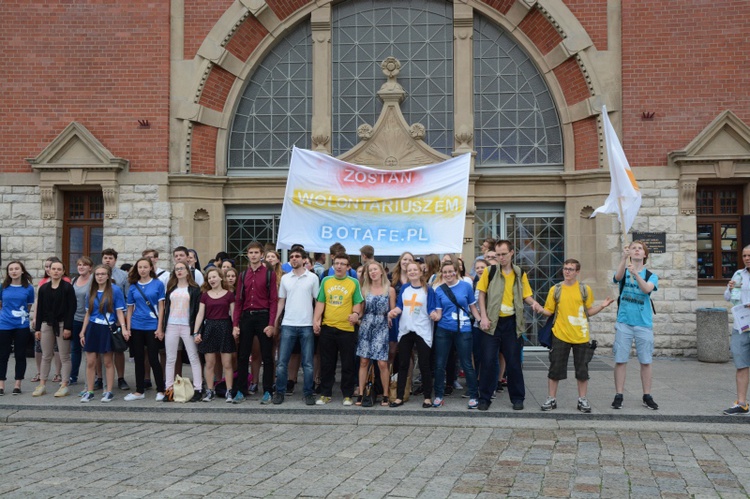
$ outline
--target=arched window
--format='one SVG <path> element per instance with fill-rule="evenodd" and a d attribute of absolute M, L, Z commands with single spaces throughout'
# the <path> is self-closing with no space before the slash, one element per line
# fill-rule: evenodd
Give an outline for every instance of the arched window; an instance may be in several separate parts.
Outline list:
<path fill-rule="evenodd" d="M 266 56 L 253 73 L 240 100 L 232 124 L 229 145 L 229 170 L 260 169 L 287 169 L 290 160 L 292 147 L 309 148 L 311 143 L 312 91 L 312 57 L 310 23 L 306 22 L 284 37 L 278 45 Z"/>
<path fill-rule="evenodd" d="M 230 130 L 228 171 L 232 174 L 266 171 L 281 171 L 288 167 L 292 146 L 311 148 L 313 77 L 321 87 L 331 86 L 331 146 L 334 157 L 342 154 L 358 144 L 357 127 L 365 123 L 374 125 L 383 107 L 376 94 L 384 80 L 379 63 L 389 56 L 395 56 L 403 63 L 398 80 L 407 93 L 400 108 L 408 124 L 422 123 L 426 130 L 425 142 L 439 152 L 450 155 L 454 145 L 454 81 L 474 88 L 474 148 L 477 152 L 476 168 L 541 168 L 563 170 L 562 132 L 556 107 L 546 81 L 527 52 L 500 26 L 476 12 L 474 16 L 473 51 L 473 74 L 454 74 L 454 57 L 470 57 L 470 53 L 454 54 L 453 2 L 441 0 L 407 2 L 392 0 L 349 0 L 331 6 L 331 67 L 313 69 L 311 27 L 308 20 L 284 36 L 255 69 L 239 102 Z"/>
<path fill-rule="evenodd" d="M 420 123 L 426 127 L 426 141 L 432 148 L 449 155 L 453 146 L 453 44 L 452 3 L 441 0 L 410 2 L 391 0 L 353 0 L 335 5 L 332 14 L 333 73 L 332 77 L 333 155 L 339 155 L 354 147 L 358 142 L 356 128 L 363 123 L 374 125 L 383 107 L 376 94 L 384 80 L 380 64 L 386 57 L 393 56 L 400 60 L 402 65 L 398 80 L 408 95 L 400 107 L 408 124 Z"/>
<path fill-rule="evenodd" d="M 481 16 L 475 16 L 474 31 L 475 145 L 477 166 L 563 165 L 562 137 L 558 115 L 547 85 L 539 71 L 524 50 L 499 27 Z"/>

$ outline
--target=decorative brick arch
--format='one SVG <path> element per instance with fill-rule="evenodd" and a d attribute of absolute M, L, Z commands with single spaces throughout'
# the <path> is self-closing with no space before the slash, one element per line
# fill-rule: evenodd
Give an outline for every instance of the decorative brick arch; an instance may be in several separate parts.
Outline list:
<path fill-rule="evenodd" d="M 611 110 L 619 111 L 621 91 L 618 78 L 599 78 L 597 71 L 620 74 L 619 60 L 608 59 L 599 53 L 583 25 L 561 0 L 467 0 L 467 5 L 500 25 L 531 55 L 547 82 L 560 115 L 563 134 L 566 170 L 598 169 L 603 163 L 601 129 L 598 116 L 603 103 Z M 189 172 L 216 175 L 226 174 L 226 148 L 231 120 L 247 79 L 258 63 L 284 34 L 312 14 L 313 30 L 324 16 L 315 16 L 316 11 L 332 8 L 330 3 L 301 0 L 236 0 L 214 26 L 199 49 L 194 77 L 194 91 L 191 104 L 180 106 L 175 116 L 187 122 L 184 155 Z M 314 43 L 327 43 L 331 40 L 316 40 L 314 35 Z M 590 154 L 593 147 L 599 151 L 598 155 Z"/>

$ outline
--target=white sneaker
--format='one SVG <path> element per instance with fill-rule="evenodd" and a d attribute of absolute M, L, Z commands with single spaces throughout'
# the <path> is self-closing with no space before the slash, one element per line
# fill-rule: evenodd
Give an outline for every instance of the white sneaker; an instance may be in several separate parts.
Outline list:
<path fill-rule="evenodd" d="M 125 402 L 126 401 L 130 401 L 141 400 L 145 399 L 145 395 L 143 394 L 130 393 L 124 397 Z"/>
<path fill-rule="evenodd" d="M 158 392 L 156 395 L 155 399 L 157 402 L 161 402 L 164 400 L 165 396 L 163 392 Z"/>
<path fill-rule="evenodd" d="M 463 387 L 458 380 L 455 380 L 453 384 L 453 388 L 459 390 L 463 389 Z"/>

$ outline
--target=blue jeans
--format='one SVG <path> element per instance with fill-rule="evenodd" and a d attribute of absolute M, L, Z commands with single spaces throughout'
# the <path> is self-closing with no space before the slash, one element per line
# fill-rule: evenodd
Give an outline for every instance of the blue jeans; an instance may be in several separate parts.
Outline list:
<path fill-rule="evenodd" d="M 78 321 L 73 321 L 71 347 L 71 360 L 72 364 L 70 377 L 72 381 L 78 381 L 80 365 L 82 356 L 82 348 L 79 336 L 83 326 L 83 323 Z"/>
<path fill-rule="evenodd" d="M 509 317 L 500 317 L 495 330 L 492 334 L 483 333 L 481 348 L 482 348 L 482 355 L 480 381 L 479 389 L 480 393 L 480 401 L 491 404 L 491 397 L 497 386 L 499 371 L 498 353 L 502 352 L 506 361 L 506 370 L 508 382 L 508 392 L 511 403 L 521 402 L 525 401 L 525 389 L 521 357 L 523 349 L 523 339 L 516 334 L 516 319 L 514 315 Z"/>
<path fill-rule="evenodd" d="M 446 373 L 446 363 L 452 346 L 455 345 L 458 358 L 464 371 L 467 385 L 467 393 L 470 399 L 477 399 L 478 395 L 477 378 L 471 361 L 473 340 L 471 332 L 466 332 L 450 331 L 437 326 L 434 339 L 435 365 L 435 378 L 434 389 L 436 397 L 444 397 Z"/>
<path fill-rule="evenodd" d="M 305 396 L 313 394 L 313 382 L 314 378 L 313 369 L 314 341 L 314 334 L 312 326 L 286 326 L 282 325 L 279 348 L 279 357 L 276 369 L 276 392 L 284 394 L 286 391 L 288 376 L 288 363 L 295 345 L 299 338 L 301 349 L 301 364 L 303 368 L 303 392 Z"/>

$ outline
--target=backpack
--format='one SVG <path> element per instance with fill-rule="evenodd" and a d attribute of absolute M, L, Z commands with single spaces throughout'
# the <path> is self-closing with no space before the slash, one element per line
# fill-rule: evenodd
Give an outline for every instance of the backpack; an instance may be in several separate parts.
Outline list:
<path fill-rule="evenodd" d="M 555 311 L 548 319 L 544 326 L 537 331 L 537 340 L 540 345 L 551 349 L 553 335 L 552 330 L 555 322 L 561 295 L 561 291 L 563 283 L 558 283 L 554 285 L 553 297 L 555 302 Z M 579 282 L 579 287 L 583 302 L 584 308 L 584 312 L 587 318 L 589 317 L 585 304 L 588 298 L 588 291 L 585 285 Z"/>
<path fill-rule="evenodd" d="M 626 270 L 621 281 L 619 281 L 619 295 L 617 300 L 618 310 L 620 306 L 621 297 L 624 290 L 625 284 L 627 277 L 628 271 Z M 655 308 L 653 301 L 650 297 L 651 293 L 648 293 L 649 299 L 651 306 L 653 314 L 657 314 Z M 647 283 L 652 273 L 648 269 L 645 269 L 645 280 Z"/>

